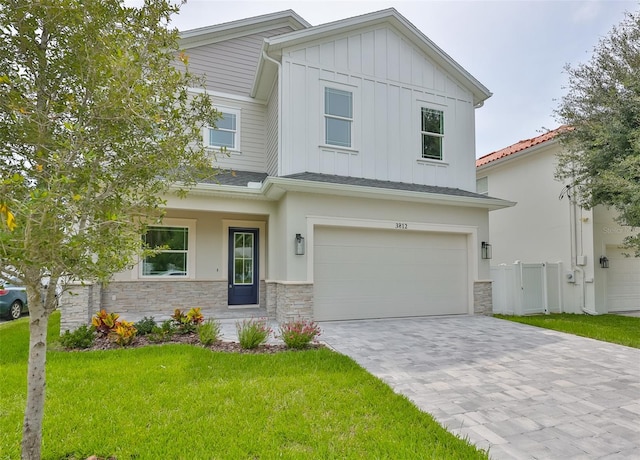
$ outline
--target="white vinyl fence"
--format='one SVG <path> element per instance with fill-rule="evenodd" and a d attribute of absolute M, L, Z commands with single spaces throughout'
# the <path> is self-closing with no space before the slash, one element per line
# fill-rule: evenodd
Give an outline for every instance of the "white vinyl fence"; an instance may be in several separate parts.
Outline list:
<path fill-rule="evenodd" d="M 497 266 L 491 267 L 491 278 L 493 282 L 493 313 L 517 315 L 526 315 L 542 313 L 563 312 L 562 297 L 562 263 L 522 263 L 518 261 L 511 265 L 504 264 Z"/>

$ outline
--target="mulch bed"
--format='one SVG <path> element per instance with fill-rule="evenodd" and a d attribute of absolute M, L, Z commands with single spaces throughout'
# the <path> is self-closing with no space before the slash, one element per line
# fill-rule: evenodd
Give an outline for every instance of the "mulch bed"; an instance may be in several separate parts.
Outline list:
<path fill-rule="evenodd" d="M 218 341 L 208 346 L 202 345 L 196 333 L 190 333 L 186 334 L 174 334 L 170 339 L 160 342 L 151 341 L 148 336 L 136 336 L 131 343 L 125 347 L 123 347 L 113 342 L 106 337 L 97 337 L 92 347 L 82 350 L 68 350 L 71 351 L 85 351 L 108 350 L 127 348 L 137 348 L 149 346 L 168 344 L 186 344 L 209 349 L 213 351 L 233 353 L 252 354 L 272 354 L 287 351 L 297 351 L 282 344 L 267 344 L 261 345 L 254 349 L 243 349 L 238 342 L 228 341 Z M 312 343 L 306 349 L 324 348 L 324 344 Z"/>

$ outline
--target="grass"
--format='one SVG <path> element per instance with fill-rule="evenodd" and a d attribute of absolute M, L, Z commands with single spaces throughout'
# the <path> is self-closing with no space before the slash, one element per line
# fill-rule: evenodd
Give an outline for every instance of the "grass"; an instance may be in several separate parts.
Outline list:
<path fill-rule="evenodd" d="M 521 323 L 573 334 L 594 339 L 618 344 L 636 348 L 640 348 L 640 317 L 630 317 L 610 314 L 593 316 L 578 314 L 551 314 L 549 315 L 518 316 L 495 315 L 495 317 Z"/>
<path fill-rule="evenodd" d="M 227 354 L 187 345 L 164 345 L 144 348 L 94 352 L 62 352 L 50 347 L 47 358 L 47 395 L 44 420 L 43 459 L 83 459 L 93 454 L 123 459 L 245 459 L 399 458 L 487 459 L 486 454 L 446 431 L 427 414 L 420 411 L 405 398 L 396 394 L 385 384 L 365 371 L 351 359 L 326 349 L 255 355 Z M 18 320 L 0 327 L 0 459 L 18 458 L 26 389 L 27 320 Z M 58 335 L 60 318 L 56 313 L 50 328 L 50 341 Z"/>

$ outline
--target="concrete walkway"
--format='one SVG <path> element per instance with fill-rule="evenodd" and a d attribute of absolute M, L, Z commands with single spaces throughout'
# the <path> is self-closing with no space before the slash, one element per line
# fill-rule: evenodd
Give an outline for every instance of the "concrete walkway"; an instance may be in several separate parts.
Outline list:
<path fill-rule="evenodd" d="M 370 372 L 388 383 L 396 392 L 406 395 L 421 409 L 431 414 L 452 432 L 489 451 L 492 459 L 640 459 L 640 350 L 482 316 L 448 317 L 334 322 L 321 322 L 322 340 L 338 351 L 351 357 Z"/>

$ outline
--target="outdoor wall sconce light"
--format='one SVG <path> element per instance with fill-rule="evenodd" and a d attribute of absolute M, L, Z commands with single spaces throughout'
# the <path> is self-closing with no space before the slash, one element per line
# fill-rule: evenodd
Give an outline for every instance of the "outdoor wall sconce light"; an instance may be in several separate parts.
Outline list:
<path fill-rule="evenodd" d="M 305 241 L 304 237 L 301 236 L 301 234 L 296 234 L 295 241 L 295 254 L 298 255 L 304 255 L 305 253 Z"/>
<path fill-rule="evenodd" d="M 606 256 L 602 256 L 599 260 L 601 268 L 609 268 L 609 261 L 607 257 Z"/>
<path fill-rule="evenodd" d="M 491 259 L 492 257 L 492 245 L 486 242 L 482 242 L 481 245 L 481 255 L 482 259 Z"/>

